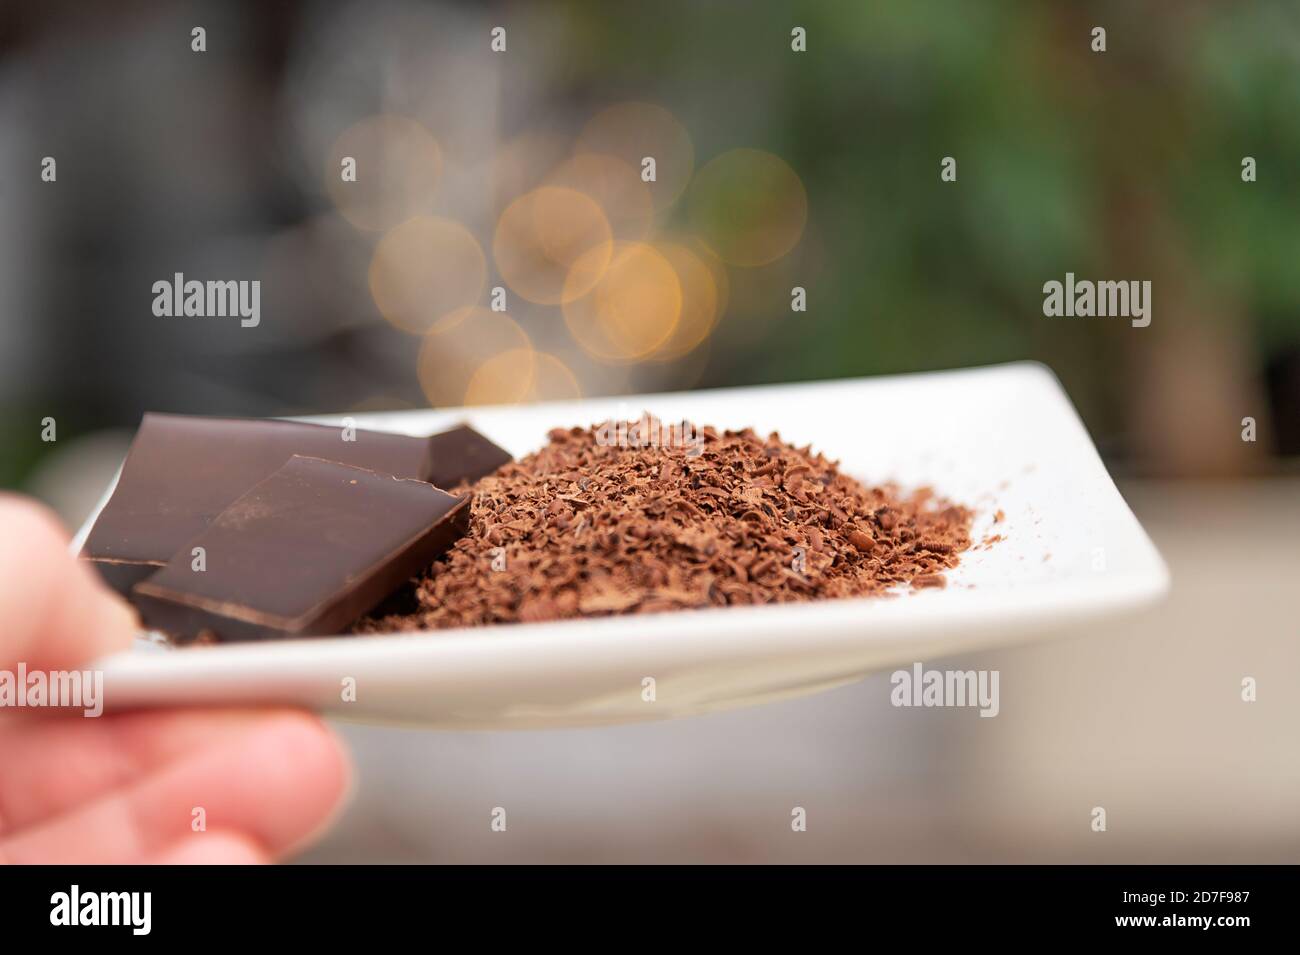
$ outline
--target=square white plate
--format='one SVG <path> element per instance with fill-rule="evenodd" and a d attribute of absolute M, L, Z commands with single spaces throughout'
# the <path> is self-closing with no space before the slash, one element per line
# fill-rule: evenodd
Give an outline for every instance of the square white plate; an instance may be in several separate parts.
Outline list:
<path fill-rule="evenodd" d="M 906 487 L 926 485 L 977 510 L 974 540 L 999 533 L 1004 540 L 964 554 L 946 589 L 904 593 L 897 597 L 690 611 L 375 637 L 341 637 L 170 650 L 148 645 L 104 660 L 106 707 L 287 703 L 347 719 L 457 728 L 524 728 L 611 723 L 681 716 L 795 696 L 850 682 L 878 669 L 1092 628 L 1104 617 L 1131 612 L 1164 596 L 1170 580 L 1164 563 L 1117 490 L 1053 373 L 1038 364 L 1020 363 L 989 368 L 881 378 L 639 396 L 525 406 L 354 415 L 359 427 L 423 435 L 465 420 L 518 457 L 543 445 L 549 429 L 650 412 L 667 421 L 686 419 L 723 428 L 753 427 L 840 459 L 843 469 L 872 484 L 892 480 Z M 653 702 L 642 691 L 647 676 L 655 680 Z M 344 685 L 355 685 L 355 700 L 345 700 Z M 74 542 L 78 550 L 93 516 Z"/>

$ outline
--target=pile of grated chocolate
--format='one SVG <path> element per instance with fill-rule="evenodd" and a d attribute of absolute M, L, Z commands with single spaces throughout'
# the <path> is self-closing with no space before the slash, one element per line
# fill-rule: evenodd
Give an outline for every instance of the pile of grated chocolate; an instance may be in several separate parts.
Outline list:
<path fill-rule="evenodd" d="M 357 624 L 360 632 L 445 628 L 705 607 L 879 595 L 899 585 L 944 587 L 944 573 L 970 545 L 971 511 L 922 490 L 905 496 L 892 486 L 870 488 L 842 473 L 822 455 L 783 443 L 776 433 L 763 440 L 751 430 L 719 432 L 686 424 L 666 428 L 650 417 L 628 426 L 607 423 L 589 429 L 553 430 L 548 446 L 474 483 L 470 531 L 415 584 L 412 611 L 372 616 Z"/>

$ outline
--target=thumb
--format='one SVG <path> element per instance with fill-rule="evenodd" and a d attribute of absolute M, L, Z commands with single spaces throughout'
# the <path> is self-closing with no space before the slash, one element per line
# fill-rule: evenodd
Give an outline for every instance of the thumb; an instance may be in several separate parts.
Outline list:
<path fill-rule="evenodd" d="M 0 494 L 0 668 L 10 668 L 22 661 L 31 669 L 61 669 L 75 667 L 103 654 L 129 646 L 137 628 L 136 613 L 100 581 L 96 572 L 69 552 L 67 535 L 51 511 L 33 501 L 11 494 Z"/>

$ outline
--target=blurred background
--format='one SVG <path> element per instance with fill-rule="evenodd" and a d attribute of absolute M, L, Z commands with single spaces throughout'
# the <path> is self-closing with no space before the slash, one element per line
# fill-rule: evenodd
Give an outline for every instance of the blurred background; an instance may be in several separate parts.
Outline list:
<path fill-rule="evenodd" d="M 807 700 L 673 724 L 555 733 L 453 735 L 346 727 L 363 771 L 357 804 L 311 860 L 1123 860 L 1300 859 L 1300 636 L 1294 582 L 1300 569 L 1300 19 L 1293 1 L 745 3 L 79 2 L 8 2 L 0 9 L 0 485 L 37 495 L 78 526 L 118 466 L 142 411 L 283 415 L 511 402 L 943 369 L 1027 358 L 1046 362 L 1062 380 L 1133 507 L 1172 565 L 1176 588 L 1168 605 L 1097 638 L 955 662 L 1003 671 L 1003 715 L 891 709 L 883 678 Z M 1152 323 L 1043 317 L 1043 285 L 1065 277 L 1152 281 Z M 185 279 L 260 281 L 260 320 L 155 316 L 153 284 Z M 479 817 L 514 794 L 510 840 L 493 839 Z M 1102 840 L 1085 825 L 1094 804 L 1122 808 Z M 828 823 L 793 838 L 790 805 Z M 1258 703 L 1239 701 L 1244 675 L 1260 680 Z M 940 180 L 943 158 L 956 159 L 956 182 Z M 1106 28 L 1106 52 L 1093 52 L 1095 26 Z M 57 441 L 41 440 L 46 417 L 57 421 Z"/>

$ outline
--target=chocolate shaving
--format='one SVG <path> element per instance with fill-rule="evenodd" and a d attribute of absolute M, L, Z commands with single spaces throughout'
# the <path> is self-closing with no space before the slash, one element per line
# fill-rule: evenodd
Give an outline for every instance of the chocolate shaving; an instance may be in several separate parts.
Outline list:
<path fill-rule="evenodd" d="M 763 440 L 752 431 L 697 430 L 703 441 L 693 446 L 608 446 L 598 438 L 613 431 L 608 426 L 552 430 L 549 445 L 474 484 L 470 532 L 414 583 L 417 610 L 363 619 L 356 629 L 368 633 L 475 626 L 667 610 L 882 595 L 905 588 L 945 587 L 944 571 L 957 565 L 960 553 L 970 547 L 971 510 L 937 498 L 928 488 L 905 495 L 894 486 L 866 487 L 821 455 L 784 443 L 776 433 Z"/>

